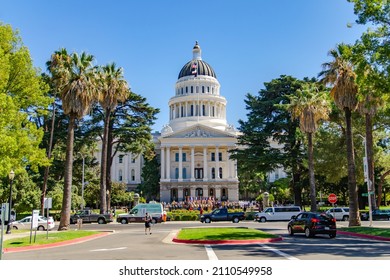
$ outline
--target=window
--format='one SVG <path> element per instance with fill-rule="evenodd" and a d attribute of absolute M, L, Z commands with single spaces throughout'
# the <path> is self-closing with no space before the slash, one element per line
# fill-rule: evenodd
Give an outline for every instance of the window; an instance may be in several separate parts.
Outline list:
<path fill-rule="evenodd" d="M 193 116 L 194 116 L 194 105 L 191 105 L 190 110 L 190 115 Z"/>
<path fill-rule="evenodd" d="M 193 93 L 193 86 L 191 86 L 191 93 Z"/>
<path fill-rule="evenodd" d="M 183 179 L 187 179 L 187 169 L 185 168 L 183 168 L 182 173 L 183 171 L 182 177 Z"/>
<path fill-rule="evenodd" d="M 206 114 L 206 109 L 205 105 L 202 105 L 202 115 L 205 116 Z"/>
<path fill-rule="evenodd" d="M 175 179 L 178 179 L 179 177 L 179 169 L 177 168 L 175 168 Z"/>
<path fill-rule="evenodd" d="M 215 161 L 215 154 L 213 151 L 211 154 L 211 161 Z"/>
<path fill-rule="evenodd" d="M 119 170 L 119 177 L 118 179 L 121 183 L 123 179 L 122 173 L 122 170 Z"/>
<path fill-rule="evenodd" d="M 214 166 L 211 170 L 211 175 L 212 179 L 215 179 L 215 170 Z"/>
<path fill-rule="evenodd" d="M 124 155 L 120 155 L 118 156 L 119 160 L 119 163 L 123 163 L 123 159 Z"/>
<path fill-rule="evenodd" d="M 131 162 L 134 163 L 135 163 L 136 159 L 134 158 L 133 157 Z"/>
<path fill-rule="evenodd" d="M 178 162 L 179 162 L 179 153 L 175 153 L 175 161 Z"/>
<path fill-rule="evenodd" d="M 205 93 L 205 88 L 206 87 L 202 86 L 202 93 Z"/>
<path fill-rule="evenodd" d="M 131 171 L 131 181 L 135 181 L 135 171 L 133 168 Z"/>
<path fill-rule="evenodd" d="M 182 161 L 185 162 L 186 162 L 186 153 L 182 153 Z"/>
<path fill-rule="evenodd" d="M 188 93 L 188 87 L 186 87 L 186 93 Z"/>
<path fill-rule="evenodd" d="M 219 178 L 222 178 L 223 176 L 223 172 L 222 174 L 223 170 L 221 166 L 219 169 Z"/>
<path fill-rule="evenodd" d="M 218 157 L 220 162 L 221 160 L 222 162 L 222 152 L 219 152 Z"/>

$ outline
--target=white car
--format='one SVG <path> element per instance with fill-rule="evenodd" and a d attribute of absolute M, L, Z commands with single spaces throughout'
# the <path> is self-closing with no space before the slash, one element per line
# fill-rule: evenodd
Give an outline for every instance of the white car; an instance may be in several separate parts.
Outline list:
<path fill-rule="evenodd" d="M 49 219 L 47 222 L 47 218 L 43 216 L 38 216 L 38 223 L 37 230 L 46 230 L 47 227 L 50 230 L 54 228 L 56 226 L 52 217 L 49 217 Z M 29 229 L 31 228 L 32 216 L 28 216 L 18 221 L 15 221 L 11 223 L 12 229 Z"/>
<path fill-rule="evenodd" d="M 332 208 L 326 211 L 326 213 L 333 216 L 336 220 L 343 221 L 348 221 L 349 219 L 349 208 L 347 207 L 334 207 L 336 208 Z"/>

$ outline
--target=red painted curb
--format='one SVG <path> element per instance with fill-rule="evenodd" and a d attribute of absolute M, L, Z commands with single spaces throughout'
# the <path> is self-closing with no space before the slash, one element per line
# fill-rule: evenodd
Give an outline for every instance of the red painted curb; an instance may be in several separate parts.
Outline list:
<path fill-rule="evenodd" d="M 3 251 L 4 253 L 21 252 L 26 251 L 43 249 L 62 246 L 66 246 L 67 245 L 80 243 L 88 240 L 92 240 L 101 237 L 105 236 L 111 233 L 112 232 L 103 232 L 101 233 L 89 236 L 82 237 L 75 239 L 58 242 L 54 243 L 37 245 L 33 245 L 21 247 L 9 248 L 4 248 Z"/>
<path fill-rule="evenodd" d="M 248 244 L 263 243 L 267 243 L 281 241 L 284 239 L 282 237 L 274 238 L 257 239 L 243 240 L 187 240 L 179 239 L 175 237 L 175 238 L 172 239 L 172 241 L 177 243 L 192 244 L 207 244 L 211 245 L 222 244 Z"/>
<path fill-rule="evenodd" d="M 370 239 L 382 241 L 390 241 L 390 238 L 386 237 L 376 236 L 364 234 L 349 232 L 343 231 L 339 231 L 338 229 L 337 234 L 347 235 L 355 237 L 358 237 Z"/>

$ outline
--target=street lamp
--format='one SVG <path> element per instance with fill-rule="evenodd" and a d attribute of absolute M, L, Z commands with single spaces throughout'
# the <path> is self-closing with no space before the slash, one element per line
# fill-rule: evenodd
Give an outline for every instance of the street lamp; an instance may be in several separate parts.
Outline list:
<path fill-rule="evenodd" d="M 110 191 L 108 189 L 106 192 L 107 197 L 106 195 L 106 211 L 108 214 L 109 210 L 108 207 L 108 203 Z"/>
<path fill-rule="evenodd" d="M 367 183 L 368 195 L 367 193 L 368 198 L 369 210 L 369 225 L 371 228 L 372 224 L 372 206 L 371 195 L 372 189 L 371 182 L 369 174 L 368 164 L 367 159 L 368 161 L 367 154 L 367 147 L 366 138 L 363 136 L 359 134 L 356 135 L 360 136 L 363 140 L 363 143 L 362 141 L 365 151 L 365 156 L 363 160 L 364 176 Z"/>
<path fill-rule="evenodd" d="M 10 186 L 9 204 L 8 221 L 7 227 L 6 234 L 11 234 L 11 218 L 12 200 L 12 185 L 15 175 L 15 174 L 13 170 L 11 170 L 9 174 Z"/>

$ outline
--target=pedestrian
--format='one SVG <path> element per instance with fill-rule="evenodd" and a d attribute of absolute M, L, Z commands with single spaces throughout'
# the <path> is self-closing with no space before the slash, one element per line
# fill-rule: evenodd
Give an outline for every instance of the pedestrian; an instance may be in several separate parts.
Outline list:
<path fill-rule="evenodd" d="M 148 231 L 150 235 L 151 233 L 152 235 L 151 231 L 151 222 L 152 220 L 149 214 L 147 212 L 145 215 L 145 234 L 146 236 Z"/>

